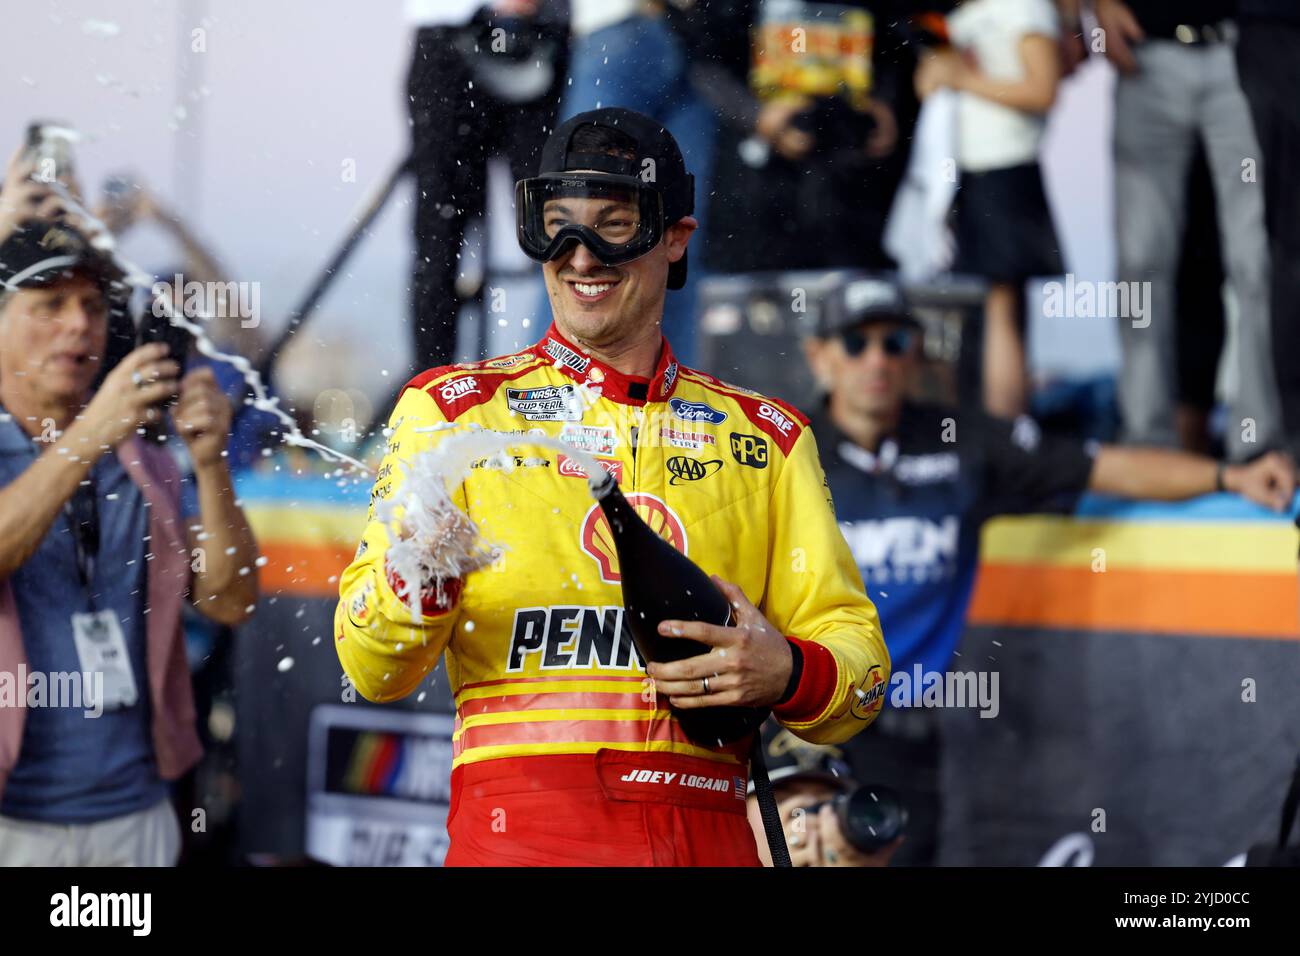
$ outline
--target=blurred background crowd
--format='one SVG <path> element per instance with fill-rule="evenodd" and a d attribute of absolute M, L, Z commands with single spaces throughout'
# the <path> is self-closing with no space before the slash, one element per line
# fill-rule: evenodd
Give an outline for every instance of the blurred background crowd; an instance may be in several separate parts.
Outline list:
<path fill-rule="evenodd" d="M 538 270 L 514 248 L 511 183 L 534 172 L 543 140 L 559 119 L 600 106 L 625 106 L 653 116 L 673 133 L 696 180 L 696 217 L 687 287 L 667 294 L 663 328 L 682 362 L 813 410 L 846 374 L 809 343 L 878 315 L 887 327 L 847 352 L 915 358 L 899 389 L 1008 421 L 1008 435 L 988 439 L 1003 483 L 1020 494 L 1019 512 L 1045 506 L 1053 491 L 1085 491 L 1058 439 L 1180 449 L 1233 464 L 1206 487 L 1125 486 L 1124 493 L 1172 498 L 1225 489 L 1285 511 L 1300 442 L 1300 208 L 1292 166 L 1300 150 L 1300 8 L 1289 0 L 514 0 L 408 0 L 375 9 L 319 3 L 308 18 L 271 4 L 182 2 L 178 4 L 59 3 L 14 15 L 25 42 L 5 56 L 0 121 L 14 148 L 0 196 L 0 245 L 35 222 L 58 224 L 142 266 L 133 294 L 113 299 L 113 327 L 129 341 L 160 294 L 206 330 L 216 349 L 248 358 L 301 433 L 373 464 L 382 450 L 381 427 L 403 382 L 425 368 L 513 351 L 537 341 L 550 321 Z M 299 709 L 240 702 L 243 679 L 272 695 L 309 676 L 282 644 L 239 662 L 230 616 L 215 620 L 185 610 L 184 638 L 208 757 L 186 776 L 176 802 L 208 808 L 208 828 L 183 834 L 189 861 L 299 860 L 310 854 L 278 833 L 303 827 L 305 798 L 257 794 L 248 766 L 279 767 L 290 745 L 238 740 L 237 725 L 282 718 L 329 752 L 329 720 Z M 918 830 L 905 861 L 939 863 L 940 793 L 954 785 L 929 722 L 881 719 L 889 751 L 789 758 L 819 808 L 844 775 L 897 786 Z M 290 424 L 260 406 L 242 371 L 181 341 L 172 352 L 190 371 L 205 366 L 231 404 L 227 466 L 248 499 L 288 501 L 275 515 L 317 500 L 290 483 L 336 475 L 337 464 L 282 440 Z M 933 627 L 951 634 L 943 655 L 916 659 L 945 668 L 963 626 L 983 510 L 972 522 L 968 568 L 943 572 L 954 604 Z M 351 770 L 323 754 L 278 785 L 345 792 Z M 292 553 L 263 549 L 262 601 L 296 593 Z M 310 600 L 286 600 L 290 610 L 258 607 L 268 635 L 294 630 Z M 1039 466 L 1017 458 L 1029 427 L 1049 435 Z M 409 861 L 410 852 L 386 845 L 347 859 Z M 854 864 L 889 859 L 845 848 L 838 855 Z M 884 491 L 863 522 L 896 507 Z M 219 294 L 187 300 L 189 286 Z"/>

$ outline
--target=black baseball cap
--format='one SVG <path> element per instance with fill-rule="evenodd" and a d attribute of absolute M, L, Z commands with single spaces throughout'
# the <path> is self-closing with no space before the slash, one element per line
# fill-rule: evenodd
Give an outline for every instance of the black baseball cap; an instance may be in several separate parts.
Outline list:
<path fill-rule="evenodd" d="M 922 325 L 913 315 L 902 288 L 894 276 L 887 274 L 859 276 L 846 281 L 841 288 L 829 296 L 822 311 L 818 325 L 818 333 L 823 338 L 832 336 L 841 331 L 871 322 L 890 321 L 918 328 Z"/>
<path fill-rule="evenodd" d="M 773 719 L 768 719 L 761 730 L 764 761 L 770 781 L 775 785 L 798 780 L 808 780 L 826 783 L 842 792 L 850 792 L 856 785 L 842 751 L 839 747 L 814 744 L 803 740 Z M 754 788 L 751 780 L 749 791 L 753 794 Z"/>
<path fill-rule="evenodd" d="M 576 114 L 565 121 L 550 134 L 541 152 L 538 174 L 557 173 L 584 169 L 635 177 L 661 195 L 665 227 L 694 212 L 694 177 L 687 170 L 679 147 L 671 133 L 659 122 L 641 113 L 621 107 L 608 107 Z M 634 143 L 629 153 L 583 152 L 572 149 L 572 142 L 579 129 L 592 126 L 617 129 Z M 666 284 L 670 290 L 684 287 L 687 274 L 687 254 L 671 265 Z"/>
<path fill-rule="evenodd" d="M 106 295 L 124 294 L 129 291 L 124 281 L 125 273 L 115 262 L 109 253 L 95 246 L 87 236 L 73 226 L 44 220 L 27 220 L 16 227 L 0 245 L 0 285 L 6 290 L 45 287 L 78 273 L 87 275 L 99 284 Z"/>

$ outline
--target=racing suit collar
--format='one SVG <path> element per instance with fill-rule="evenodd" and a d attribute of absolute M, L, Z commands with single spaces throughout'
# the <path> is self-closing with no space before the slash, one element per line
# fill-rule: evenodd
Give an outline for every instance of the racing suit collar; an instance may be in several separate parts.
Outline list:
<path fill-rule="evenodd" d="M 665 402 L 673 393 L 678 380 L 679 365 L 666 338 L 661 337 L 661 348 L 654 375 L 648 379 L 624 374 L 589 355 L 562 335 L 553 322 L 546 334 L 533 348 L 534 353 L 551 360 L 563 374 L 577 382 L 600 387 L 602 396 L 621 404 L 640 406 L 650 402 Z"/>

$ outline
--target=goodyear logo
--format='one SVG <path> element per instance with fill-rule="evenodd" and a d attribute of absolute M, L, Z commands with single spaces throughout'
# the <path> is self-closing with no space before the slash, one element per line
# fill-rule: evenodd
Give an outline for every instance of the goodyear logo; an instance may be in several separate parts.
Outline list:
<path fill-rule="evenodd" d="M 675 456 L 667 460 L 666 467 L 672 477 L 668 484 L 675 486 L 682 482 L 690 482 L 697 481 L 715 473 L 721 468 L 723 463 L 719 460 L 703 461 L 685 456 Z"/>
<path fill-rule="evenodd" d="M 766 468 L 768 461 L 768 445 L 767 440 L 759 436 L 731 433 L 730 438 L 731 451 L 736 461 L 740 464 L 759 469 Z"/>
<path fill-rule="evenodd" d="M 598 504 L 593 504 L 585 516 L 580 533 L 581 549 L 597 562 L 602 580 L 611 583 L 621 583 L 618 558 L 608 520 Z M 654 532 L 683 554 L 688 554 L 686 533 L 679 517 L 660 497 L 646 493 L 633 493 L 626 495 L 627 502 Z"/>

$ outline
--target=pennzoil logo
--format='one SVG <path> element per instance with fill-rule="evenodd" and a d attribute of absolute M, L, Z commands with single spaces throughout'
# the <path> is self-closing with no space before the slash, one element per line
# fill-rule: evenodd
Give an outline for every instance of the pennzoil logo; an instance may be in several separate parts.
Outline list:
<path fill-rule="evenodd" d="M 587 513 L 581 526 L 580 547 L 598 563 L 602 580 L 608 583 L 621 583 L 621 577 L 617 554 L 608 520 L 598 504 L 593 504 Z M 626 496 L 627 502 L 654 532 L 683 554 L 688 554 L 686 533 L 679 517 L 660 497 L 646 493 L 631 493 Z"/>
<path fill-rule="evenodd" d="M 510 369 L 532 359 L 532 356 L 527 354 L 518 354 L 516 355 L 496 359 L 483 363 L 485 368 L 500 370 Z"/>
<path fill-rule="evenodd" d="M 553 339 L 548 339 L 544 346 L 544 351 L 559 365 L 565 366 L 580 374 L 586 371 L 591 363 L 591 359 L 565 346 Z"/>
<path fill-rule="evenodd" d="M 873 665 L 864 679 L 860 688 L 854 690 L 854 699 L 850 709 L 853 716 L 862 720 L 870 719 L 871 715 L 879 712 L 882 706 L 887 687 L 879 665 Z"/>
<path fill-rule="evenodd" d="M 702 461 L 686 456 L 675 456 L 668 459 L 666 463 L 666 468 L 672 476 L 668 484 L 675 486 L 682 482 L 694 482 L 713 474 L 721 468 L 723 463 L 719 460 Z"/>

